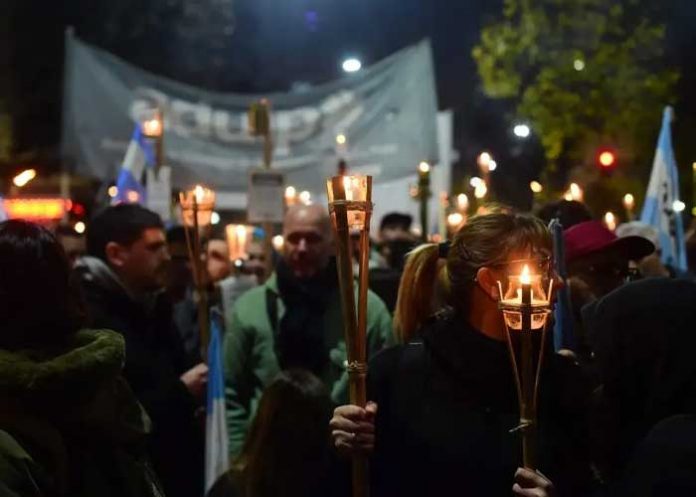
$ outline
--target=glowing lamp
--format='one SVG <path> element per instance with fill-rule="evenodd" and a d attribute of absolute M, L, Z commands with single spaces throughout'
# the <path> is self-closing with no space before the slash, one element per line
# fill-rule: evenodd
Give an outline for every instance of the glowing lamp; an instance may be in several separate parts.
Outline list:
<path fill-rule="evenodd" d="M 448 214 L 447 219 L 447 224 L 450 229 L 450 231 L 454 232 L 465 223 L 465 219 L 464 215 L 458 212 Z"/>
<path fill-rule="evenodd" d="M 142 123 L 142 130 L 144 135 L 150 138 L 158 138 L 162 136 L 163 132 L 163 125 L 161 117 L 158 112 L 156 115 L 148 119 L 145 119 Z"/>
<path fill-rule="evenodd" d="M 371 211 L 372 207 L 371 200 L 372 180 L 372 176 L 355 176 L 337 176 L 333 177 L 327 181 L 327 193 L 330 212 L 335 217 L 336 206 L 340 206 L 339 210 L 345 209 L 348 219 L 348 225 L 351 230 L 365 230 L 366 213 Z"/>
<path fill-rule="evenodd" d="M 615 164 L 616 158 L 615 154 L 609 151 L 601 152 L 598 158 L 599 164 L 604 168 L 611 168 Z"/>
<path fill-rule="evenodd" d="M 457 195 L 456 199 L 457 205 L 457 209 L 461 212 L 465 212 L 468 210 L 469 204 L 469 200 L 467 195 L 463 193 L 458 195 Z"/>
<path fill-rule="evenodd" d="M 288 186 L 285 190 L 284 195 L 286 206 L 291 206 L 296 204 L 298 199 L 297 198 L 297 192 L 296 188 L 292 186 Z"/>
<path fill-rule="evenodd" d="M 480 199 L 484 198 L 486 195 L 488 190 L 487 186 L 485 182 L 481 181 L 475 188 L 474 190 L 474 194 L 475 198 Z"/>
<path fill-rule="evenodd" d="M 505 285 L 498 280 L 499 300 L 499 308 L 502 313 L 505 325 L 507 343 L 518 396 L 520 417 L 519 424 L 516 430 L 520 431 L 522 436 L 523 467 L 534 470 L 536 466 L 537 403 L 540 373 L 543 360 L 548 317 L 551 312 L 551 298 L 553 287 L 553 278 L 549 278 L 548 289 L 544 289 L 541 276 L 530 271 L 529 266 L 525 264 L 519 274 L 507 274 Z M 532 336 L 541 332 L 541 339 L 536 344 Z M 512 333 L 516 336 L 513 344 Z"/>
<path fill-rule="evenodd" d="M 230 224 L 225 228 L 228 247 L 229 259 L 233 262 L 240 260 L 244 260 L 248 258 L 248 249 L 253 237 L 253 226 L 237 224 Z"/>
<path fill-rule="evenodd" d="M 180 193 L 180 204 L 184 225 L 188 227 L 193 227 L 197 225 L 199 228 L 206 227 L 210 225 L 215 202 L 215 192 L 200 185 L 196 185 L 193 189 Z"/>
<path fill-rule="evenodd" d="M 530 182 L 530 187 L 531 191 L 535 194 L 541 193 L 543 191 L 543 187 L 542 184 L 537 181 L 534 181 Z"/>
<path fill-rule="evenodd" d="M 615 231 L 617 226 L 616 218 L 614 214 L 610 211 L 606 212 L 603 218 L 605 226 L 611 231 Z"/>
<path fill-rule="evenodd" d="M 632 210 L 634 208 L 635 202 L 634 196 L 629 193 L 623 196 L 623 203 L 624 207 L 628 210 Z"/>
<path fill-rule="evenodd" d="M 36 177 L 37 173 L 35 169 L 27 169 L 16 175 L 13 179 L 13 184 L 18 187 L 23 187 Z"/>
<path fill-rule="evenodd" d="M 554 280 L 550 280 L 548 289 L 543 288 L 541 275 L 530 273 L 529 266 L 525 264 L 520 274 L 508 276 L 507 289 L 503 290 L 503 285 L 499 280 L 500 307 L 503 311 L 506 325 L 509 329 L 520 331 L 523 326 L 521 309 L 528 306 L 531 316 L 531 330 L 538 330 L 544 328 L 550 309 L 550 297 Z"/>
<path fill-rule="evenodd" d="M 311 204 L 311 193 L 308 191 L 301 191 L 298 198 L 303 205 L 307 205 Z"/>
<path fill-rule="evenodd" d="M 273 247 L 278 253 L 282 253 L 284 246 L 284 237 L 281 235 L 277 235 L 272 238 L 272 243 Z"/>

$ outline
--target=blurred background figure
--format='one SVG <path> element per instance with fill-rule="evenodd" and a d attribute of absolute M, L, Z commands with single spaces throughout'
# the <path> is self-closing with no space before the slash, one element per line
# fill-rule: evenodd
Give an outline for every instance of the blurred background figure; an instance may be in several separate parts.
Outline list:
<path fill-rule="evenodd" d="M 637 221 L 632 221 L 618 226 L 616 230 L 616 235 L 620 238 L 632 236 L 637 236 L 642 237 L 650 241 L 655 247 L 655 251 L 639 260 L 635 261 L 636 266 L 642 277 L 670 277 L 675 275 L 674 268 L 667 267 L 660 261 L 660 248 L 658 231 L 653 226 Z"/>
<path fill-rule="evenodd" d="M 203 405 L 207 376 L 207 367 L 197 356 L 194 362 L 188 362 L 172 319 L 172 306 L 164 290 L 167 281 L 170 258 L 162 222 L 158 215 L 136 204 L 122 204 L 104 209 L 93 218 L 87 232 L 87 256 L 81 258 L 75 270 L 85 296 L 90 326 L 115 330 L 124 337 L 126 345 L 124 376 L 153 421 L 153 431 L 148 447 L 156 470 L 161 479 L 168 497 L 199 497 L 203 484 L 203 429 L 197 414 Z"/>
<path fill-rule="evenodd" d="M 169 294 L 174 304 L 184 299 L 192 287 L 193 281 L 191 266 L 187 246 L 185 230 L 184 226 L 173 226 L 168 229 L 166 233 L 166 238 L 168 250 L 171 257 L 166 286 L 166 290 Z"/>
<path fill-rule="evenodd" d="M 348 495 L 350 487 L 346 477 L 328 444 L 329 431 L 326 420 L 330 418 L 333 405 L 327 389 L 317 377 L 305 370 L 289 370 L 280 372 L 262 394 L 258 409 L 239 457 L 233 462 L 232 469 L 219 480 L 209 493 L 209 497 L 331 497 Z"/>
<path fill-rule="evenodd" d="M 589 209 L 584 203 L 573 200 L 560 200 L 558 201 L 550 202 L 544 205 L 537 211 L 536 215 L 548 225 L 552 219 L 558 218 L 564 230 L 569 229 L 577 224 L 593 220 L 592 214 Z"/>
<path fill-rule="evenodd" d="M 638 277 L 637 271 L 631 269 L 631 261 L 640 261 L 654 252 L 654 245 L 644 237 L 630 236 L 619 238 L 599 221 L 588 221 L 578 224 L 564 231 L 567 271 L 568 277 L 566 282 L 569 288 L 571 306 L 574 323 L 573 329 L 576 336 L 578 357 L 591 362 L 592 350 L 591 341 L 583 321 L 583 313 L 586 307 L 595 303 L 599 299 L 633 279 Z"/>
<path fill-rule="evenodd" d="M 294 205 L 287 210 L 283 225 L 284 247 L 273 274 L 262 284 L 243 294 L 225 316 L 226 332 L 224 343 L 226 402 L 231 456 L 236 456 L 240 451 L 263 390 L 281 370 L 297 368 L 309 370 L 325 383 L 335 403 L 348 401 L 348 384 L 345 369 L 346 354 L 341 303 L 336 266 L 333 234 L 327 208 L 317 204 L 307 205 Z M 367 354 L 372 357 L 392 338 L 391 318 L 383 302 L 373 292 L 368 292 L 367 313 Z"/>
<path fill-rule="evenodd" d="M 83 329 L 83 306 L 70 280 L 70 266 L 61 245 L 47 229 L 31 223 L 13 220 L 0 224 L 0 377 L 0 494 L 10 496 L 84 495 L 150 497 L 160 497 L 163 491 L 149 466 L 146 449 L 151 421 L 121 375 L 125 356 L 124 339 L 114 331 Z"/>
<path fill-rule="evenodd" d="M 394 212 L 385 215 L 381 220 L 377 243 L 373 254 L 369 277 L 369 286 L 385 303 L 390 313 L 393 313 L 396 306 L 399 284 L 407 255 L 417 244 L 417 238 L 411 233 L 412 215 Z"/>
<path fill-rule="evenodd" d="M 652 278 L 627 285 L 601 299 L 588 316 L 588 325 L 592 330 L 602 386 L 593 425 L 597 464 L 607 485 L 605 495 L 658 497 L 693 495 L 696 490 L 696 464 L 694 460 L 694 438 L 696 434 L 696 363 L 693 359 L 696 337 L 692 330 L 696 318 L 696 282 L 684 279 Z"/>
<path fill-rule="evenodd" d="M 61 245 L 68 259 L 71 266 L 74 266 L 79 258 L 85 255 L 86 251 L 86 242 L 84 234 L 80 234 L 72 227 L 65 224 L 61 224 L 56 229 L 55 234 L 58 241 Z"/>

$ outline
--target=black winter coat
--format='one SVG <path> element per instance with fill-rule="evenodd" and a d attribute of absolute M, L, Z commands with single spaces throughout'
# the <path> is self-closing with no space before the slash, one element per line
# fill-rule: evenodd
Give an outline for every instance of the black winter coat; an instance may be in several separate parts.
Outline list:
<path fill-rule="evenodd" d="M 136 396 L 151 418 L 153 429 L 149 445 L 151 458 L 168 497 L 201 497 L 203 486 L 204 433 L 202 422 L 195 417 L 199 406 L 179 377 L 192 365 L 186 364 L 183 349 L 172 321 L 172 309 L 163 293 L 149 306 L 136 302 L 123 291 L 111 285 L 106 285 L 87 271 L 78 269 L 78 275 L 87 307 L 90 326 L 117 331 L 124 336 L 126 345 L 126 358 L 123 373 Z"/>
<path fill-rule="evenodd" d="M 469 327 L 464 320 L 450 313 L 426 325 L 422 332 L 422 338 L 408 345 L 387 349 L 371 361 L 368 379 L 369 398 L 378 403 L 375 448 L 371 466 L 373 497 L 443 496 L 448 495 L 497 497 L 510 497 L 516 468 L 521 466 L 521 442 L 518 434 L 510 431 L 519 424 L 518 404 L 507 346 L 488 337 Z M 542 375 L 538 445 L 538 468 L 555 482 L 559 495 L 582 495 L 587 489 L 590 477 L 584 433 L 587 392 L 576 372 L 577 368 L 551 353 Z"/>

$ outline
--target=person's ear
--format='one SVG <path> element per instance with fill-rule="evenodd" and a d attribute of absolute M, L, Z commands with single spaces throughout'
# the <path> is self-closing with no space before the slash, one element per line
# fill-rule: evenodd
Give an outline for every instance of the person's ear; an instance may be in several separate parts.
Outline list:
<path fill-rule="evenodd" d="M 476 276 L 476 280 L 480 288 L 492 299 L 497 301 L 499 298 L 498 279 L 495 274 L 494 270 L 488 267 L 482 267 L 478 269 Z"/>
<path fill-rule="evenodd" d="M 106 261 L 110 266 L 118 268 L 122 267 L 126 261 L 128 257 L 128 252 L 126 248 L 119 244 L 115 242 L 108 242 L 105 248 Z"/>

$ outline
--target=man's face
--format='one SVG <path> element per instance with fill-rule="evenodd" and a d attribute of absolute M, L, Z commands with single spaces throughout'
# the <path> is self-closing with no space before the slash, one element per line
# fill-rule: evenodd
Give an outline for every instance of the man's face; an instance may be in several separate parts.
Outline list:
<path fill-rule="evenodd" d="M 254 242 L 249 245 L 247 253 L 248 257 L 243 266 L 243 272 L 249 274 L 255 275 L 259 280 L 263 280 L 265 269 L 265 256 L 263 246 L 258 243 Z"/>
<path fill-rule="evenodd" d="M 167 247 L 164 231 L 160 228 L 146 228 L 140 238 L 129 246 L 125 246 L 111 242 L 107 246 L 107 256 L 110 264 L 128 287 L 136 292 L 148 292 L 163 288 L 167 280 L 170 257 Z"/>
<path fill-rule="evenodd" d="M 629 271 L 629 263 L 627 259 L 619 254 L 612 252 L 601 252 L 603 253 L 591 254 L 582 260 L 574 262 L 569 268 L 569 275 L 577 279 L 582 280 L 587 287 L 596 298 L 600 298 L 623 285 L 626 281 Z"/>
<path fill-rule="evenodd" d="M 231 274 L 232 268 L 229 259 L 228 247 L 226 241 L 218 239 L 211 239 L 207 245 L 207 269 L 210 280 L 213 284 L 226 278 Z"/>
<path fill-rule="evenodd" d="M 302 209 L 291 212 L 286 218 L 284 226 L 284 237 L 285 243 L 283 257 L 297 278 L 311 278 L 327 266 L 332 250 L 332 242 L 330 229 L 326 216 L 317 209 Z"/>

